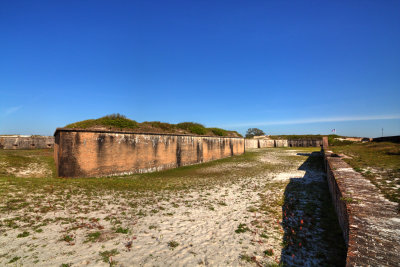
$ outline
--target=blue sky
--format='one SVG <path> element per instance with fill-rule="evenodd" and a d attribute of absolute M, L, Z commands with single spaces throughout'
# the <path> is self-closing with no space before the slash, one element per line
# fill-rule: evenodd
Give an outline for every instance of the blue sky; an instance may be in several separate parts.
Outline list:
<path fill-rule="evenodd" d="M 248 127 L 259 127 L 269 134 L 329 134 L 334 127 L 339 135 L 379 137 L 384 127 L 384 135 L 400 135 L 400 1 L 148 1 L 97 1 L 2 1 L 0 11 L 0 134 L 53 134 L 54 130 L 69 123 L 118 112 L 138 121 L 154 120 L 170 122 L 195 121 L 210 127 L 214 126 L 245 132 Z"/>

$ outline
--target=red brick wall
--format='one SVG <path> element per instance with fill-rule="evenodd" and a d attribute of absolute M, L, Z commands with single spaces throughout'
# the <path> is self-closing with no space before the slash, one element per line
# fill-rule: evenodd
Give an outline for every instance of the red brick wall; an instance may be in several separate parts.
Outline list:
<path fill-rule="evenodd" d="M 357 207 L 358 204 L 346 201 L 353 199 L 353 193 L 361 193 L 359 192 L 351 192 L 355 190 L 349 187 L 349 183 L 354 183 L 352 180 L 359 184 L 363 179 L 360 174 L 355 172 L 350 166 L 340 158 L 329 152 L 324 153 L 326 172 L 327 170 L 327 180 L 332 199 L 347 248 L 346 266 L 377 266 L 376 261 L 380 261 L 376 256 L 370 253 L 366 253 L 364 252 L 375 249 L 367 242 L 362 241 L 369 235 L 368 230 L 364 229 L 364 225 L 356 218 L 361 217 L 368 216 L 364 211 L 360 211 Z M 385 261 L 384 257 L 382 263 Z"/>
<path fill-rule="evenodd" d="M 244 153 L 244 138 L 205 137 L 199 136 L 175 135 L 145 134 L 115 132 L 93 131 L 74 130 L 68 129 L 57 129 L 55 136 L 55 157 L 58 176 L 63 177 L 80 177 L 103 176 L 156 171 L 166 169 L 214 160 Z"/>

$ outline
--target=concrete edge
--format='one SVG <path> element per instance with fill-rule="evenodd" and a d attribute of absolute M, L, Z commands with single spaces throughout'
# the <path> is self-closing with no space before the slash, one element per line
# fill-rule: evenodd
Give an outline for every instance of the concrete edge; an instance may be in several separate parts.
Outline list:
<path fill-rule="evenodd" d="M 220 136 L 198 135 L 184 134 L 164 133 L 151 133 L 141 132 L 125 131 L 105 130 L 88 129 L 72 128 L 56 128 L 56 129 L 53 136 L 55 136 L 59 132 L 87 132 L 102 133 L 106 133 L 127 134 L 137 134 L 154 135 L 175 136 L 204 137 L 221 138 L 242 139 L 246 139 L 243 137 L 238 137 Z"/>
<path fill-rule="evenodd" d="M 334 153 L 330 151 L 326 151 L 322 150 L 321 152 L 323 155 L 325 164 L 325 168 L 329 190 L 331 194 L 331 198 L 339 221 L 339 224 L 342 230 L 347 250 L 346 259 L 346 266 L 358 266 L 357 261 L 355 256 L 355 252 L 358 251 L 358 245 L 356 242 L 354 237 L 357 235 L 358 229 L 354 219 L 355 214 L 354 211 L 353 204 L 345 200 L 352 197 L 347 191 L 345 185 L 340 181 L 349 177 L 341 175 L 333 165 L 339 164 L 343 166 L 339 169 L 346 168 L 352 169 L 353 168 L 337 156 L 332 156 Z M 357 172 L 356 175 L 360 175 Z"/>

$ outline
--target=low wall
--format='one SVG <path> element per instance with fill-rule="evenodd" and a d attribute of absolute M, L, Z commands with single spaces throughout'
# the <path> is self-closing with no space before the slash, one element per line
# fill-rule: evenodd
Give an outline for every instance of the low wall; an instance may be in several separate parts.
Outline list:
<path fill-rule="evenodd" d="M 327 180 L 332 199 L 347 248 L 346 266 L 397 266 L 400 261 L 400 257 L 398 253 L 400 250 L 400 238 L 397 236 L 400 231 L 400 222 L 398 218 L 398 203 L 391 202 L 385 198 L 373 184 L 359 173 L 353 170 L 349 165 L 336 155 L 322 150 L 324 155 Z"/>
<path fill-rule="evenodd" d="M 186 135 L 154 134 L 146 134 L 132 133 L 58 128 L 55 133 L 55 147 L 54 152 L 58 177 L 85 177 L 117 175 L 157 171 L 214 160 L 244 153 L 245 149 L 244 138 L 238 138 L 194 136 Z"/>
<path fill-rule="evenodd" d="M 388 136 L 386 137 L 373 138 L 372 140 L 374 142 L 387 142 L 400 143 L 400 136 Z"/>
<path fill-rule="evenodd" d="M 257 148 L 259 148 L 259 140 L 257 139 L 245 139 L 245 145 L 246 149 Z"/>
<path fill-rule="evenodd" d="M 54 137 L 52 136 L 25 136 L 15 135 L 12 135 L 8 136 L 0 136 L 0 149 L 38 149 L 53 148 L 54 144 Z"/>
<path fill-rule="evenodd" d="M 321 147 L 323 143 L 323 141 L 322 140 L 314 139 L 301 139 L 297 140 L 297 139 L 295 140 L 288 140 L 288 146 L 291 147 Z"/>
<path fill-rule="evenodd" d="M 332 153 L 325 152 L 322 149 L 324 156 L 325 168 L 327 176 L 327 181 L 332 200 L 334 205 L 339 222 L 339 224 L 342 230 L 344 239 L 347 247 L 349 242 L 349 220 L 348 209 L 342 192 L 343 188 L 340 187 L 336 178 L 339 174 L 334 171 L 338 167 L 335 165 L 341 164 L 342 160 L 338 157 L 331 157 Z"/>
<path fill-rule="evenodd" d="M 295 140 L 281 140 L 261 139 L 245 139 L 246 148 L 257 148 L 278 147 L 319 147 L 323 144 L 322 140 L 297 139 Z"/>

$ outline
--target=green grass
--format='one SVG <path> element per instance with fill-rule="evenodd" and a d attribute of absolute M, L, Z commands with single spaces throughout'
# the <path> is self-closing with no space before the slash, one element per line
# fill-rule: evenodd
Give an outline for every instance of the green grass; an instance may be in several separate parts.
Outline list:
<path fill-rule="evenodd" d="M 239 227 L 235 230 L 235 233 L 244 233 L 248 231 L 250 231 L 250 230 L 246 225 L 246 224 L 241 223 L 237 226 Z"/>
<path fill-rule="evenodd" d="M 208 128 L 208 130 L 212 131 L 214 135 L 219 136 L 227 136 L 228 134 L 228 132 L 226 130 L 218 128 Z"/>
<path fill-rule="evenodd" d="M 176 124 L 172 124 L 158 121 L 147 121 L 140 123 L 127 118 L 123 115 L 117 113 L 109 115 L 96 119 L 90 119 L 77 122 L 66 125 L 65 128 L 75 128 L 86 129 L 98 127 L 104 127 L 108 130 L 130 130 L 138 132 L 172 133 L 177 133 L 184 134 L 207 135 L 222 136 L 243 137 L 235 131 L 230 131 L 218 128 L 207 128 L 202 124 L 191 122 L 184 122 Z"/>
<path fill-rule="evenodd" d="M 268 256 L 272 256 L 274 254 L 273 249 L 268 249 L 264 251 L 264 254 Z"/>
<path fill-rule="evenodd" d="M 53 149 L 20 150 L 0 150 L 0 162 L 3 164 L 0 164 L 0 177 L 5 177 L 7 176 L 12 177 L 16 175 L 10 170 L 13 168 L 18 169 L 26 167 L 33 163 L 44 167 L 50 172 L 52 177 L 55 175 L 55 166 L 53 156 Z"/>
<path fill-rule="evenodd" d="M 117 249 L 113 249 L 109 251 L 107 251 L 99 252 L 99 254 L 103 261 L 104 262 L 108 263 L 109 262 L 109 258 L 111 257 L 119 254 L 119 251 Z"/>
<path fill-rule="evenodd" d="M 86 236 L 85 244 L 87 242 L 94 242 L 98 241 L 99 237 L 100 239 L 101 233 L 99 232 L 91 232 L 93 233 L 88 233 Z"/>
<path fill-rule="evenodd" d="M 115 231 L 116 233 L 120 233 L 127 234 L 129 233 L 129 229 L 128 228 L 118 227 Z"/>
<path fill-rule="evenodd" d="M 62 237 L 61 240 L 61 241 L 70 242 L 71 242 L 75 239 L 73 237 L 69 235 L 66 235 Z"/>
<path fill-rule="evenodd" d="M 400 192 L 396 186 L 400 186 L 400 160 L 400 144 L 385 142 L 370 142 L 366 143 L 355 143 L 350 145 L 336 146 L 329 148 L 338 154 L 344 154 L 352 158 L 345 158 L 344 160 L 381 190 L 387 199 L 395 202 L 400 203 Z M 367 168 L 372 168 L 372 171 Z"/>
<path fill-rule="evenodd" d="M 207 133 L 207 129 L 202 124 L 191 122 L 181 122 L 183 123 L 178 123 L 176 126 L 181 129 L 185 130 L 191 133 L 201 135 L 206 135 Z"/>
<path fill-rule="evenodd" d="M 135 121 L 127 118 L 123 115 L 117 114 L 112 114 L 96 119 L 91 119 L 73 123 L 71 124 L 66 125 L 65 128 L 80 128 L 84 129 L 96 126 L 104 126 L 109 128 L 110 129 L 134 129 L 138 127 L 138 123 Z"/>
<path fill-rule="evenodd" d="M 21 257 L 15 256 L 17 257 L 13 257 L 8 263 L 13 263 L 19 260 Z"/>
<path fill-rule="evenodd" d="M 24 231 L 24 232 L 17 235 L 17 238 L 21 238 L 26 237 L 30 235 L 30 233 L 26 231 Z"/>
<path fill-rule="evenodd" d="M 170 241 L 169 243 L 168 241 L 168 246 L 172 249 L 177 248 L 175 247 L 179 246 L 179 243 L 175 241 Z"/>
<path fill-rule="evenodd" d="M 22 178 L 9 176 L 0 176 L 0 212 L 7 212 L 25 209 L 45 214 L 54 210 L 55 205 L 65 205 L 66 200 L 74 199 L 74 196 L 85 196 L 89 202 L 92 196 L 103 195 L 113 192 L 132 195 L 133 200 L 135 196 L 146 194 L 150 191 L 155 192 L 166 190 L 186 190 L 192 188 L 211 188 L 227 182 L 231 183 L 238 179 L 245 179 L 259 173 L 275 170 L 280 166 L 272 164 L 253 164 L 256 158 L 265 153 L 265 149 L 254 150 L 244 154 L 205 163 L 177 168 L 159 172 L 116 177 L 90 178 L 60 178 L 50 177 Z M 52 151 L 21 151 L 8 151 L 0 150 L 0 154 L 4 157 L 17 153 L 28 162 L 45 160 L 49 161 L 48 168 L 55 169 L 52 161 Z M 54 199 L 48 203 L 41 200 L 50 196 Z M 27 196 L 37 195 L 31 200 L 27 202 Z M 11 164 L 17 165 L 21 163 L 15 162 Z"/>

